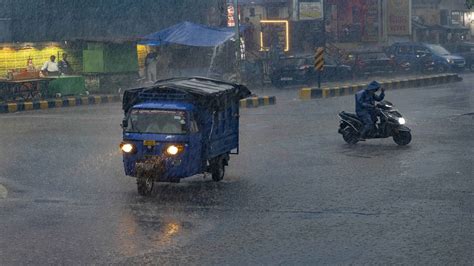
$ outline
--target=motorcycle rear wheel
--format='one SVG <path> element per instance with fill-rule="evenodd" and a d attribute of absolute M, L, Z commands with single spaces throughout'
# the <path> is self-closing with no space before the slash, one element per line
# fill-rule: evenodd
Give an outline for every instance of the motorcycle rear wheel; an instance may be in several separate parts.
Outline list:
<path fill-rule="evenodd" d="M 401 146 L 404 146 L 410 143 L 412 138 L 411 133 L 406 131 L 400 131 L 399 133 L 393 136 L 393 139 L 395 143 Z"/>
<path fill-rule="evenodd" d="M 342 135 L 345 142 L 352 145 L 356 144 L 359 140 L 359 138 L 357 133 L 354 129 L 350 127 L 346 127 L 342 132 Z"/>

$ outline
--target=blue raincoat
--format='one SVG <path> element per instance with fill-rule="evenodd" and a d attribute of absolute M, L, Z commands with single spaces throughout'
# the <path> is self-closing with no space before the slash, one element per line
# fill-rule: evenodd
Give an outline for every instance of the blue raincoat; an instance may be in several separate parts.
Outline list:
<path fill-rule="evenodd" d="M 376 95 L 375 92 L 380 88 L 380 84 L 376 81 L 372 81 L 365 90 L 360 91 L 355 94 L 356 112 L 359 117 L 362 121 L 364 125 L 364 127 L 361 132 L 361 136 L 366 136 L 369 131 L 371 131 L 376 120 L 375 101 L 382 101 L 385 95 L 383 91 L 380 95 Z M 370 93 L 372 90 L 374 93 Z"/>

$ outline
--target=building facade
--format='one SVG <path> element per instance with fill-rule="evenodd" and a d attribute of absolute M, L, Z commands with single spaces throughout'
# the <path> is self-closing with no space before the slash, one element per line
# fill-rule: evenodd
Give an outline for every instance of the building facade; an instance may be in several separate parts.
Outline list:
<path fill-rule="evenodd" d="M 441 43 L 449 43 L 461 41 L 470 40 L 473 32 L 472 20 L 474 16 L 471 15 L 471 11 L 467 9 L 465 0 L 413 0 L 413 4 L 412 8 L 413 12 L 413 40 L 418 41 L 423 41 Z"/>

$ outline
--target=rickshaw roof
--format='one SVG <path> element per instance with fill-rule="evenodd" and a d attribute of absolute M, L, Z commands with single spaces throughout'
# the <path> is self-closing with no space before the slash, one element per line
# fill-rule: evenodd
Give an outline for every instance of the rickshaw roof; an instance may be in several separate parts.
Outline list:
<path fill-rule="evenodd" d="M 176 78 L 157 81 L 152 85 L 144 87 L 132 89 L 125 91 L 123 99 L 123 109 L 126 114 L 134 105 L 145 102 L 154 102 L 158 101 L 162 102 L 166 101 L 170 102 L 187 102 L 211 108 L 217 108 L 228 103 L 229 99 L 238 100 L 248 97 L 251 93 L 246 86 L 238 84 L 200 77 L 189 77 L 187 78 Z"/>
<path fill-rule="evenodd" d="M 160 102 L 144 102 L 146 103 L 142 103 L 134 105 L 134 109 L 162 109 L 169 110 L 186 111 L 191 110 L 193 109 L 193 105 L 188 103 L 180 103 Z"/>

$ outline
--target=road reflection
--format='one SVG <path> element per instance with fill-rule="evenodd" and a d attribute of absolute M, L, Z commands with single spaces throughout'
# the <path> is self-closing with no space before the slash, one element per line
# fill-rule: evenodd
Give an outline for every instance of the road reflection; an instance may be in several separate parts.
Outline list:
<path fill-rule="evenodd" d="M 123 213 L 119 220 L 117 231 L 118 240 L 117 245 L 121 256 L 130 257 L 153 251 L 160 251 L 171 247 L 174 242 L 175 237 L 179 236 L 183 228 L 182 223 L 175 218 L 171 217 L 163 217 L 158 214 L 153 216 L 149 213 L 143 212 L 137 213 L 136 210 L 132 210 Z"/>
<path fill-rule="evenodd" d="M 248 185 L 244 182 L 230 178 L 224 182 L 216 183 L 212 181 L 204 180 L 200 177 L 187 180 L 179 184 L 156 183 L 152 197 L 141 197 L 134 191 L 130 193 L 128 208 L 122 211 L 118 218 L 117 235 L 117 248 L 121 257 L 131 257 L 140 256 L 147 253 L 164 251 L 172 248 L 179 244 L 183 244 L 211 227 L 209 213 L 212 209 L 231 208 L 239 201 L 239 205 L 247 201 Z"/>

